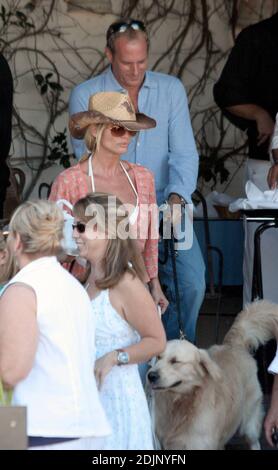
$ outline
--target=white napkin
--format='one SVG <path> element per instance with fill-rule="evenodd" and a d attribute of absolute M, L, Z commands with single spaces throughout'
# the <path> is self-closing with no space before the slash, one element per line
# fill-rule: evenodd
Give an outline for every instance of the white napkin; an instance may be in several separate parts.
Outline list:
<path fill-rule="evenodd" d="M 278 189 L 272 190 L 261 191 L 255 184 L 250 181 L 247 181 L 245 188 L 246 193 L 247 197 L 246 199 L 241 198 L 237 200 L 230 204 L 229 209 L 231 212 L 235 212 L 241 209 L 268 209 L 266 208 L 273 209 L 278 209 Z"/>

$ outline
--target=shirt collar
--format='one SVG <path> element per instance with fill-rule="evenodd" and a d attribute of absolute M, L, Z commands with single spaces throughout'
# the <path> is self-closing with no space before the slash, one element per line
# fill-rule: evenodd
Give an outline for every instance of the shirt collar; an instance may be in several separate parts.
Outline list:
<path fill-rule="evenodd" d="M 56 256 L 43 256 L 30 262 L 22 268 L 20 269 L 19 273 L 21 273 L 24 269 L 24 272 L 28 272 L 30 270 L 37 269 L 38 266 L 48 266 L 52 264 L 58 264 L 58 262 Z"/>
<path fill-rule="evenodd" d="M 126 91 L 119 83 L 113 74 L 111 66 L 109 66 L 109 67 L 105 73 L 105 88 L 106 90 L 113 89 L 118 91 L 122 91 L 126 92 Z M 157 88 L 157 82 L 150 71 L 146 71 L 145 78 L 145 79 L 141 88 Z"/>

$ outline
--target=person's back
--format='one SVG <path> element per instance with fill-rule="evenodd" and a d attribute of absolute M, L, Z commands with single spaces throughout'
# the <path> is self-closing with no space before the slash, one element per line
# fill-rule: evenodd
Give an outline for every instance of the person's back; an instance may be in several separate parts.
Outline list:
<path fill-rule="evenodd" d="M 37 314 L 40 336 L 33 368 L 27 377 L 16 386 L 13 396 L 14 405 L 25 403 L 28 407 L 28 414 L 30 425 L 28 432 L 30 436 L 50 436 L 60 434 L 64 436 L 80 436 L 102 435 L 105 428 L 105 421 L 103 421 L 93 374 L 93 366 L 95 353 L 94 338 L 94 319 L 88 297 L 80 283 L 64 269 L 60 265 L 55 257 L 44 257 L 31 263 L 20 271 L 11 281 L 9 285 L 20 282 L 32 287 L 36 295 L 38 309 Z M 96 424 L 96 415 L 100 416 Z"/>

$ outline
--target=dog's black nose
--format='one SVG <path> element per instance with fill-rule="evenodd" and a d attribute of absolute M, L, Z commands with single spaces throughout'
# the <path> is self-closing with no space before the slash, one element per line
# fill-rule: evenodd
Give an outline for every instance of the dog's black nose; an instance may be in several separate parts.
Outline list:
<path fill-rule="evenodd" d="M 158 372 L 154 371 L 150 371 L 147 375 L 148 376 L 148 380 L 152 383 L 154 383 L 159 379 L 159 375 Z"/>

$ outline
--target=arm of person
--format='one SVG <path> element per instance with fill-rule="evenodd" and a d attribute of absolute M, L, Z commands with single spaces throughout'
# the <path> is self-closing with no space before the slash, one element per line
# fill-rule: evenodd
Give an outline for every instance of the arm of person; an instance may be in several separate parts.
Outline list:
<path fill-rule="evenodd" d="M 153 300 L 157 306 L 159 306 L 161 310 L 161 314 L 164 314 L 169 304 L 169 302 L 162 290 L 160 282 L 158 278 L 159 277 L 155 277 L 150 280 L 149 285 L 150 292 L 153 299 Z"/>
<path fill-rule="evenodd" d="M 269 187 L 272 190 L 277 188 L 278 176 L 278 114 L 277 112 L 275 126 L 273 134 L 270 149 L 271 147 L 272 157 L 273 163 L 269 171 L 267 179 Z"/>
<path fill-rule="evenodd" d="M 271 436 L 274 428 L 278 426 L 278 375 L 275 375 L 272 391 L 271 402 L 270 407 L 266 416 L 264 424 L 264 428 L 267 441 L 269 445 L 273 447 L 273 444 Z"/>
<path fill-rule="evenodd" d="M 166 311 L 169 303 L 162 290 L 158 277 L 158 239 L 159 237 L 157 223 L 158 218 L 155 185 L 153 175 L 148 170 L 147 174 L 149 178 L 149 197 L 148 206 L 146 209 L 148 212 L 147 216 L 148 218 L 148 232 L 143 253 L 144 262 L 146 267 L 147 273 L 150 279 L 149 283 L 150 292 L 155 303 L 155 304 L 160 306 L 162 314 Z"/>
<path fill-rule="evenodd" d="M 177 79 L 173 79 L 171 83 L 171 88 L 169 91 L 169 99 L 171 100 L 169 118 L 169 126 L 168 130 L 169 138 L 169 152 L 168 156 L 169 174 L 169 183 L 166 188 L 164 194 L 165 199 L 168 199 L 170 193 L 175 193 L 181 195 L 189 204 L 191 201 L 191 194 L 195 191 L 198 173 L 198 169 L 199 159 L 191 124 L 186 92 L 181 81 Z"/>
<path fill-rule="evenodd" d="M 269 170 L 267 178 L 267 181 L 270 189 L 273 190 L 277 188 L 278 176 L 278 149 L 274 149 L 273 151 L 272 149 L 273 160 L 274 162 Z"/>
<path fill-rule="evenodd" d="M 36 297 L 34 292 L 30 287 L 23 284 L 14 284 L 7 288 L 0 300 L 0 376 L 3 382 L 5 388 L 12 388 L 27 376 L 32 369 L 38 342 L 38 326 L 36 316 Z"/>
<path fill-rule="evenodd" d="M 137 343 L 123 349 L 129 354 L 129 364 L 136 364 L 147 361 L 151 358 L 161 353 L 166 348 L 166 338 L 163 326 L 157 311 L 156 306 L 150 294 L 143 284 L 137 277 L 133 278 L 130 274 L 126 274 L 116 287 L 110 290 L 110 301 L 114 308 L 123 315 L 127 322 L 139 333 L 141 340 Z M 95 371 L 97 382 L 101 385 L 105 377 L 110 371 L 112 367 L 117 366 L 117 351 L 112 351 L 96 361 L 95 366 Z"/>
<path fill-rule="evenodd" d="M 227 109 L 228 111 L 233 114 L 244 119 L 256 121 L 256 123 L 258 134 L 258 145 L 260 145 L 272 136 L 274 128 L 274 123 L 272 118 L 268 112 L 263 108 L 255 104 L 238 104 L 240 105 L 228 106 Z"/>

